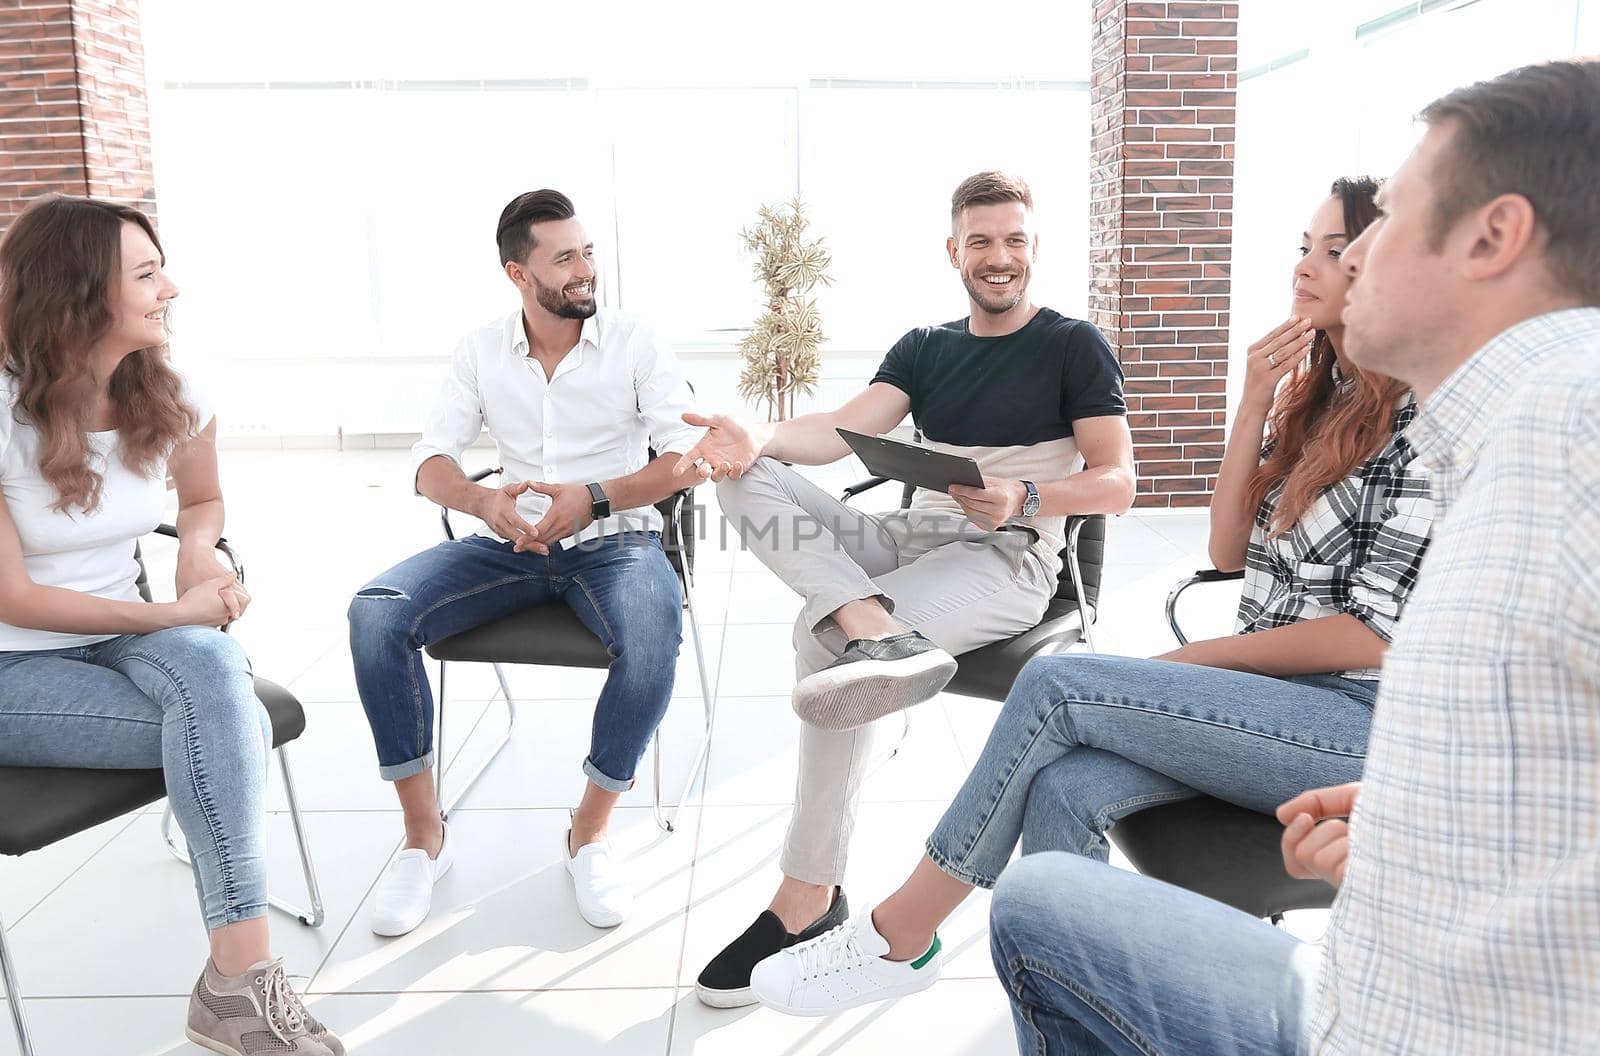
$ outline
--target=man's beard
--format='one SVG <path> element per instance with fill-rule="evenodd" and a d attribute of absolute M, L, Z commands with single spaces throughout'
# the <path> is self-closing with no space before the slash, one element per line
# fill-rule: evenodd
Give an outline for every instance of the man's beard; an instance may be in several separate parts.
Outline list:
<path fill-rule="evenodd" d="M 589 318 L 597 313 L 597 302 L 591 293 L 590 299 L 582 303 L 573 301 L 565 292 L 564 288 L 549 287 L 532 278 L 537 301 L 545 310 L 558 317 L 581 320 Z"/>
<path fill-rule="evenodd" d="M 1009 286 L 997 288 L 986 283 L 982 277 L 974 278 L 962 272 L 963 283 L 969 294 L 970 299 L 988 314 L 1001 316 L 1019 305 L 1026 294 L 1028 271 L 1023 271 L 1014 276 Z M 991 299 L 997 294 L 1001 294 L 1001 300 L 997 303 Z"/>

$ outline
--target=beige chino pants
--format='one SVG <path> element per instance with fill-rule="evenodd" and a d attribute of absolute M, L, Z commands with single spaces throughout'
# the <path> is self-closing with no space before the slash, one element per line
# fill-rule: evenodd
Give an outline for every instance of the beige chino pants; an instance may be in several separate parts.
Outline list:
<path fill-rule="evenodd" d="M 725 480 L 717 485 L 721 509 L 743 545 L 804 599 L 794 631 L 797 680 L 826 666 L 840 655 L 848 642 L 830 615 L 849 601 L 879 597 L 899 623 L 918 631 L 954 656 L 1036 627 L 1055 589 L 1055 582 L 1029 548 L 1034 539 L 1026 530 L 983 531 L 958 516 L 941 511 L 904 510 L 872 515 L 849 507 L 778 461 L 763 457 L 738 480 Z M 864 772 L 870 760 L 873 726 L 840 733 L 803 725 L 795 807 L 779 866 L 786 875 L 810 884 L 831 885 L 842 882 Z"/>

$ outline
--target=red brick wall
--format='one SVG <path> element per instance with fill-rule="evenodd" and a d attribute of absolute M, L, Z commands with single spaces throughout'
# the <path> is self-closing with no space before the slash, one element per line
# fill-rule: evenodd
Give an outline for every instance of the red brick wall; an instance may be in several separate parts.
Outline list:
<path fill-rule="evenodd" d="M 1091 75 L 1091 271 L 1090 316 L 1116 348 L 1123 367 L 1139 477 L 1137 507 L 1207 506 L 1224 444 L 1231 257 L 1232 190 L 1237 64 L 1238 3 L 1094 1 Z"/>
<path fill-rule="evenodd" d="M 4 229 L 30 200 L 51 191 L 133 201 L 154 216 L 155 201 L 141 39 L 135 0 L 0 0 L 0 230 Z"/>

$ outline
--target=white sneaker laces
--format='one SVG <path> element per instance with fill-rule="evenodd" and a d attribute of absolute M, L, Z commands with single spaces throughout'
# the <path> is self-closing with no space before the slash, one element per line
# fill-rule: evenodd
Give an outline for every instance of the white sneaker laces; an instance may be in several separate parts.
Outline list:
<path fill-rule="evenodd" d="M 868 956 L 859 944 L 859 935 L 853 922 L 847 922 L 831 929 L 816 939 L 795 947 L 791 951 L 799 961 L 803 976 L 809 977 L 847 967 L 853 967 L 864 963 Z"/>
<path fill-rule="evenodd" d="M 258 975 L 255 981 L 262 991 L 264 997 L 266 1016 L 271 1032 L 278 1040 L 287 1044 L 306 1031 L 306 1013 L 300 999 L 289 984 L 282 962 L 274 963 L 263 975 Z"/>

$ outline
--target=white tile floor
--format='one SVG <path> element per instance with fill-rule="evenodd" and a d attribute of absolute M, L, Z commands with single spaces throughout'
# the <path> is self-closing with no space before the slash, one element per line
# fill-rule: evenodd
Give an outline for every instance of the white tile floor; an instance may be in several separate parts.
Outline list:
<path fill-rule="evenodd" d="M 707 668 L 720 702 L 706 781 L 694 790 L 671 837 L 652 825 L 646 781 L 625 797 L 615 836 L 629 855 L 639 898 L 635 917 L 614 932 L 593 930 L 579 920 L 555 849 L 566 807 L 577 795 L 597 672 L 522 670 L 512 677 L 530 720 L 456 815 L 459 864 L 440 886 L 433 917 L 410 937 L 380 941 L 367 928 L 370 888 L 399 841 L 398 817 L 389 789 L 376 778 L 374 752 L 353 687 L 343 616 L 349 596 L 368 576 L 437 539 L 437 518 L 404 487 L 404 452 L 227 452 L 223 457 L 231 536 L 245 553 L 255 606 L 237 629 L 261 673 L 285 684 L 305 702 L 310 730 L 292 749 L 329 919 L 319 931 L 274 914 L 275 943 L 312 997 L 312 1007 L 365 1056 L 429 1053 L 873 1053 L 895 1048 L 954 1054 L 1003 1053 L 1013 1045 L 1004 999 L 988 968 L 984 898 L 973 898 L 947 930 L 950 977 L 929 994 L 823 1021 L 792 1020 L 763 1010 L 713 1011 L 696 1003 L 691 982 L 707 959 L 762 909 L 777 879 L 776 854 L 791 802 L 796 726 L 786 698 L 792 683 L 789 625 L 798 602 L 749 555 L 703 546 L 697 585 Z M 187 874 L 161 847 L 158 805 L 20 859 L 0 859 L 0 896 L 40 1056 L 183 1053 L 184 997 L 205 954 Z M 914 864 L 922 841 L 981 746 L 997 705 L 946 695 L 915 710 L 903 749 L 868 779 L 849 887 L 862 902 L 886 894 Z M 1100 631 L 1101 651 L 1143 656 L 1171 647 L 1160 609 L 1170 584 L 1203 563 L 1203 515 L 1130 515 L 1112 523 Z M 686 646 L 664 735 L 668 789 L 681 788 L 698 735 L 700 700 L 693 656 Z M 486 714 L 464 755 L 480 750 L 501 718 L 488 669 L 454 668 L 451 727 L 457 736 Z M 274 886 L 298 897 L 293 843 L 281 791 L 274 785 L 270 805 Z M 1234 597 L 1195 598 L 1195 623 L 1206 632 L 1226 632 Z M 816 473 L 830 489 L 858 478 L 859 469 L 845 463 Z M 15 1053 L 7 1017 L 0 1016 L 0 1054 Z"/>

